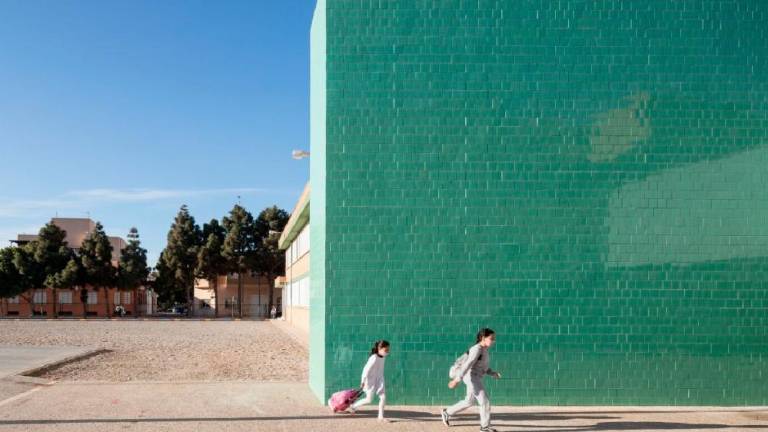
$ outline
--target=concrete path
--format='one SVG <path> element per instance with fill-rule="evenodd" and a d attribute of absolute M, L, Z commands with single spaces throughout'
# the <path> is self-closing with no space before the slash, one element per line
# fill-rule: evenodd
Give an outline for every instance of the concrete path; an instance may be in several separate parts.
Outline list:
<path fill-rule="evenodd" d="M 10 346 L 4 344 L 0 349 L 0 407 L 7 405 L 18 399 L 22 398 L 28 393 L 39 391 L 42 387 L 52 384 L 44 380 L 20 375 L 88 356 L 98 351 L 90 348 L 61 346 L 49 347 Z"/>
<path fill-rule="evenodd" d="M 58 346 L 46 347 L 12 346 L 0 346 L 0 379 L 29 372 L 33 370 L 43 368 L 55 364 L 64 362 L 91 354 L 96 351 L 90 348 Z"/>
<path fill-rule="evenodd" d="M 331 414 L 326 408 L 319 405 L 304 383 L 211 382 L 204 383 L 59 383 L 26 393 L 7 403 L 0 402 L 0 431 L 39 431 L 43 432 L 106 431 L 303 431 L 364 432 L 387 431 L 447 431 L 438 418 L 438 407 L 389 407 L 388 414 L 394 422 L 382 425 L 375 420 L 373 407 L 354 416 Z M 685 408 L 623 407 L 543 408 L 538 407 L 494 408 L 494 425 L 501 431 L 556 431 L 560 432 L 689 430 L 694 431 L 768 431 L 768 408 Z M 467 415 L 458 417 L 450 432 L 478 431 L 476 410 L 471 410 Z"/>

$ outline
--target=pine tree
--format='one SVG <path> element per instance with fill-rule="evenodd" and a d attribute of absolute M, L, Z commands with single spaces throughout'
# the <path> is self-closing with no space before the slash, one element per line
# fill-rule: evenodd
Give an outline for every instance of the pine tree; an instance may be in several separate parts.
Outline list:
<path fill-rule="evenodd" d="M 202 234 L 193 216 L 190 215 L 187 206 L 183 205 L 180 209 L 172 225 L 167 237 L 167 245 L 165 249 L 165 262 L 177 283 L 185 289 L 189 315 L 194 312 L 194 287 L 195 271 L 197 263 L 197 253 L 201 243 Z"/>
<path fill-rule="evenodd" d="M 63 271 L 72 256 L 72 252 L 65 240 L 66 236 L 66 232 L 50 221 L 39 231 L 37 239 L 30 243 L 32 251 L 33 258 L 44 278 L 42 285 L 52 289 L 53 316 L 57 316 L 57 289 L 63 287 L 59 285 L 59 273 Z"/>
<path fill-rule="evenodd" d="M 137 229 L 133 226 L 128 235 L 128 245 L 123 250 L 121 254 L 118 269 L 117 285 L 120 290 L 127 290 L 132 292 L 132 296 L 134 316 L 137 316 L 137 300 L 139 287 L 145 284 L 149 273 L 149 269 L 147 265 L 147 250 L 141 247 L 140 237 Z"/>
<path fill-rule="evenodd" d="M 168 266 L 166 257 L 169 252 L 165 248 L 160 254 L 158 261 L 152 274 L 151 281 L 152 288 L 158 295 L 159 306 L 164 309 L 172 306 L 175 304 L 186 300 L 186 296 L 185 287 L 179 284 L 172 269 Z"/>
<path fill-rule="evenodd" d="M 60 271 L 52 275 L 49 275 L 46 280 L 46 285 L 53 288 L 54 302 L 56 302 L 56 289 L 72 289 L 81 285 L 84 279 L 82 266 L 80 265 L 78 257 L 72 254 L 66 266 Z M 83 306 L 83 313 L 85 317 L 85 306 Z"/>
<path fill-rule="evenodd" d="M 83 318 L 87 318 L 87 301 L 88 297 L 87 276 L 83 266 L 81 257 L 77 254 L 73 254 L 66 267 L 60 274 L 59 284 L 66 287 L 78 289 L 79 297 L 82 307 L 82 314 Z"/>
<path fill-rule="evenodd" d="M 37 289 L 47 287 L 53 288 L 54 302 L 54 315 L 56 315 L 56 304 L 55 300 L 56 290 L 52 284 L 54 280 L 54 275 L 64 269 L 72 254 L 65 241 L 66 232 L 50 222 L 41 228 L 36 239 L 19 248 L 14 257 L 14 263 L 19 272 L 23 277 L 23 282 L 28 289 Z M 31 299 L 32 309 L 35 310 L 34 294 Z"/>
<path fill-rule="evenodd" d="M 79 295 L 82 307 L 83 318 L 87 318 L 87 308 L 88 294 L 88 290 L 87 285 L 83 284 L 80 288 Z M 85 280 L 85 276 L 83 276 L 83 280 Z M 82 268 L 81 266 L 81 271 L 83 271 Z"/>
<path fill-rule="evenodd" d="M 42 272 L 46 278 L 59 272 L 64 269 L 72 255 L 71 250 L 67 245 L 66 239 L 66 232 L 50 221 L 39 232 L 36 240 L 30 243 L 34 260 L 39 265 Z"/>
<path fill-rule="evenodd" d="M 27 289 L 23 276 L 14 263 L 15 258 L 20 248 L 14 247 L 0 249 L 0 297 L 5 305 L 8 299 L 21 294 Z"/>
<path fill-rule="evenodd" d="M 97 222 L 95 228 L 83 242 L 80 251 L 81 260 L 85 276 L 85 282 L 93 287 L 97 292 L 100 288 L 104 290 L 106 301 L 107 313 L 108 317 L 112 313 L 108 292 L 109 288 L 115 285 L 116 272 L 115 268 L 112 264 L 112 255 L 113 249 L 105 233 L 101 224 Z"/>
<path fill-rule="evenodd" d="M 242 285 L 243 273 L 247 270 L 254 268 L 257 250 L 256 233 L 253 216 L 249 212 L 239 205 L 235 205 L 231 211 L 229 216 L 223 219 L 223 224 L 226 231 L 222 254 L 226 258 L 229 269 L 238 273 L 238 316 L 242 317 L 243 290 Z"/>
<path fill-rule="evenodd" d="M 218 276 L 227 272 L 227 260 L 222 254 L 223 245 L 226 232 L 216 219 L 212 219 L 211 221 L 203 226 L 203 235 L 204 243 L 198 252 L 196 273 L 198 277 L 207 279 L 213 290 L 214 298 L 214 309 L 215 317 L 219 317 Z"/>
<path fill-rule="evenodd" d="M 260 213 L 256 220 L 257 233 L 260 247 L 258 249 L 258 259 L 256 265 L 257 272 L 267 278 L 269 285 L 269 301 L 268 311 L 274 306 L 274 287 L 272 286 L 275 277 L 284 271 L 285 261 L 285 252 L 280 250 L 278 246 L 280 236 L 286 225 L 290 217 L 286 211 L 274 206 L 265 209 Z"/>
<path fill-rule="evenodd" d="M 19 275 L 19 279 L 20 297 L 24 299 L 31 305 L 32 310 L 34 310 L 34 295 L 30 296 L 25 294 L 33 288 L 41 287 L 44 281 L 45 276 L 40 267 L 34 259 L 33 251 L 34 247 L 33 242 L 31 242 L 19 247 L 12 248 L 13 252 L 13 264 Z"/>

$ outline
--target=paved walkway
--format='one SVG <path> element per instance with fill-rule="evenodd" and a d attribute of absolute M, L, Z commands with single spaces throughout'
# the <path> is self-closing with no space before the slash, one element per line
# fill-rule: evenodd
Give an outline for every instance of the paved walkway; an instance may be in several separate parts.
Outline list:
<path fill-rule="evenodd" d="M 60 383 L 23 394 L 8 402 L 0 402 L 0 431 L 39 431 L 43 432 L 106 431 L 299 431 L 367 432 L 384 431 L 447 431 L 439 420 L 437 407 L 391 407 L 388 413 L 394 422 L 380 425 L 375 419 L 373 408 L 355 416 L 330 414 L 326 408 L 319 405 L 304 383 L 211 382 L 204 383 Z M 519 408 L 494 408 L 494 424 L 501 431 L 556 431 L 560 432 L 689 430 L 712 431 L 768 431 L 768 409 L 691 408 L 615 407 L 553 408 L 523 407 Z M 477 431 L 477 415 L 475 410 L 459 418 L 449 432 Z"/>
<path fill-rule="evenodd" d="M 9 346 L 0 346 L 0 407 L 11 403 L 15 400 L 23 397 L 28 393 L 34 392 L 49 384 L 44 380 L 20 376 L 20 374 L 27 373 L 42 368 L 91 354 L 94 350 L 80 347 L 43 347 Z"/>
<path fill-rule="evenodd" d="M 0 379 L 24 373 L 36 369 L 88 355 L 94 351 L 93 349 L 80 347 L 55 346 L 49 347 L 9 346 L 0 346 Z"/>

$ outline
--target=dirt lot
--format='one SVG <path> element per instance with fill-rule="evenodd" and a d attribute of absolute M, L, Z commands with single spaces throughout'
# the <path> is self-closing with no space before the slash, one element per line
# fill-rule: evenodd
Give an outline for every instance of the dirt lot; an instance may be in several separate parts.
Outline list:
<path fill-rule="evenodd" d="M 100 320 L 84 321 L 47 321 L 21 320 L 17 321 L 0 321 L 0 345 L 15 345 L 49 346 L 54 345 L 83 346 L 105 349 L 111 351 L 47 372 L 42 378 L 65 381 L 101 381 L 114 382 L 137 381 L 210 381 L 235 380 L 306 381 L 308 371 L 307 352 L 305 348 L 269 322 L 243 321 L 107 321 Z"/>

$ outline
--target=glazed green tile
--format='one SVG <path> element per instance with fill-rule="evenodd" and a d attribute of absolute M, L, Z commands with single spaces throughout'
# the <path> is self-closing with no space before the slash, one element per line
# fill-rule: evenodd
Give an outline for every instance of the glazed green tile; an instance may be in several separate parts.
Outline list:
<path fill-rule="evenodd" d="M 371 342 L 384 337 L 394 344 L 387 366 L 388 400 L 396 404 L 446 404 L 461 396 L 446 387 L 447 369 L 481 325 L 495 328 L 500 336 L 491 361 L 506 377 L 488 386 L 496 404 L 697 405 L 766 405 L 768 397 L 768 170 L 768 3 L 758 0 L 629 1 L 533 0 L 319 0 L 311 34 L 312 268 L 310 385 L 321 401 L 335 390 L 356 385 Z"/>

